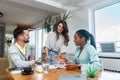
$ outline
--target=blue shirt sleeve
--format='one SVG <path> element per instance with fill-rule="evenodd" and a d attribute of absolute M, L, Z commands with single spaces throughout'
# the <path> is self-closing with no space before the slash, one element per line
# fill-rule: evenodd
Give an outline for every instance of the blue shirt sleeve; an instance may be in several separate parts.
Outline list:
<path fill-rule="evenodd" d="M 88 65 L 92 68 L 96 68 L 97 70 L 101 70 L 102 69 L 99 58 L 97 54 L 97 52 L 95 48 L 91 45 L 88 43 L 84 46 L 84 47 L 81 53 L 80 54 L 79 56 L 80 48 L 81 47 L 77 47 L 75 53 L 75 54 L 72 61 L 74 62 L 72 63 L 87 65 L 85 64 L 90 64 Z"/>

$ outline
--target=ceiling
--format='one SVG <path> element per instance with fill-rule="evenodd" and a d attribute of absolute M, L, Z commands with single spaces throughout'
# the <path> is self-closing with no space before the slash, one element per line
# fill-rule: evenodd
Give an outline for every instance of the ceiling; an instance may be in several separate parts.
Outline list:
<path fill-rule="evenodd" d="M 61 4 L 63 7 L 64 8 L 71 11 L 80 10 L 84 8 L 87 8 L 92 5 L 96 3 L 97 2 L 104 1 L 102 0 L 51 0 Z"/>
<path fill-rule="evenodd" d="M 18 25 L 16 24 L 30 25 L 34 26 L 35 25 L 42 22 L 45 19 L 43 18 L 49 14 L 55 15 L 65 12 L 67 10 L 71 11 L 85 7 L 92 3 L 96 1 L 99 1 L 97 0 L 38 0 L 40 1 L 36 0 L 0 0 L 0 12 L 2 12 L 4 14 L 3 17 L 0 17 L 0 22 L 6 23 L 8 25 Z"/>
<path fill-rule="evenodd" d="M 42 21 L 46 15 L 51 14 L 58 14 L 65 11 L 64 9 L 56 8 L 57 7 L 47 5 L 44 7 L 42 3 L 39 3 L 33 0 L 19 0 L 21 1 L 17 0 L 0 0 L 0 12 L 3 12 L 4 16 L 2 17 L 0 17 L 0 21 L 3 22 L 7 23 L 8 24 L 16 24 L 14 25 L 18 24 L 22 24 L 33 25 L 38 23 Z M 28 4 L 29 2 L 29 6 Z M 27 4 L 24 4 L 25 3 Z"/>

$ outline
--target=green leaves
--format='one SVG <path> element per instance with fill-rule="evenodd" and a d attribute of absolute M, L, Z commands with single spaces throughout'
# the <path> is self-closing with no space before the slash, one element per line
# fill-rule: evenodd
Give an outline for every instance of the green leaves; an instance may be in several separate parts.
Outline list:
<path fill-rule="evenodd" d="M 87 71 L 88 77 L 93 78 L 96 76 L 97 69 L 94 67 L 91 68 L 89 65 L 87 68 Z"/>
<path fill-rule="evenodd" d="M 66 11 L 63 15 L 62 20 L 66 20 L 72 17 L 71 15 L 70 17 L 70 12 L 66 13 Z"/>
<path fill-rule="evenodd" d="M 44 28 L 46 28 L 47 32 L 51 31 L 51 26 L 52 22 L 51 24 L 52 20 L 52 16 L 50 15 L 46 17 L 45 20 L 44 24 Z"/>
<path fill-rule="evenodd" d="M 47 31 L 48 32 L 52 31 L 51 30 L 51 26 L 53 26 L 53 30 L 55 30 L 57 26 L 57 23 L 61 20 L 65 20 L 66 21 L 73 16 L 70 15 L 70 12 L 66 13 L 68 12 L 66 12 L 62 15 L 55 16 L 49 15 L 44 19 L 44 23 L 43 26 Z"/>

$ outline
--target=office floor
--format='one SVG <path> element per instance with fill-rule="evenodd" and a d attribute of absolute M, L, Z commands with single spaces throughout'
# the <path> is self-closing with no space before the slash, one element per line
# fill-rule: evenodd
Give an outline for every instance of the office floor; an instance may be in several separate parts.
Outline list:
<path fill-rule="evenodd" d="M 120 80 L 120 73 L 113 72 L 107 71 L 103 71 L 101 76 L 99 80 Z"/>

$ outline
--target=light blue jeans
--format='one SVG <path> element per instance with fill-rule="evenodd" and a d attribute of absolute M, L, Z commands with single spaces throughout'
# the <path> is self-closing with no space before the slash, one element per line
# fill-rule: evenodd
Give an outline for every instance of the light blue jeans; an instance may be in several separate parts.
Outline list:
<path fill-rule="evenodd" d="M 54 58 L 55 55 L 58 55 L 58 53 L 54 51 L 50 50 L 49 51 L 49 63 L 51 64 L 55 64 L 60 62 L 56 60 Z"/>

